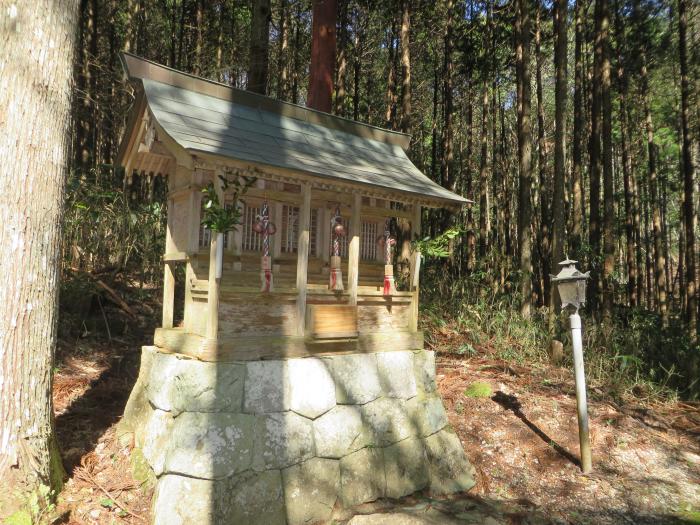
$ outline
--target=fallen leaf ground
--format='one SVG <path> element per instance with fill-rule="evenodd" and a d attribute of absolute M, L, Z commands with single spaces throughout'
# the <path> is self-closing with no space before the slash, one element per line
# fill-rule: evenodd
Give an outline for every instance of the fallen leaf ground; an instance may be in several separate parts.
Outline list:
<path fill-rule="evenodd" d="M 700 523 L 700 405 L 687 403 L 645 404 L 632 401 L 619 405 L 594 392 L 590 403 L 594 472 L 584 477 L 577 464 L 578 440 L 572 373 L 568 369 L 546 365 L 519 366 L 483 357 L 465 358 L 448 354 L 438 354 L 438 384 L 450 419 L 477 471 L 477 485 L 469 494 L 441 501 L 423 497 L 407 498 L 399 502 L 382 501 L 355 510 L 366 521 L 370 515 L 384 519 L 375 523 L 403 523 L 400 519 L 417 519 L 406 523 L 458 523 L 515 524 L 519 523 L 620 524 Z M 136 483 L 130 475 L 129 455 L 130 443 L 120 443 L 114 432 L 137 373 L 142 333 L 105 343 L 83 338 L 61 344 L 54 388 L 56 426 L 68 477 L 58 508 L 59 524 L 132 524 L 149 522 L 151 490 Z M 339 524 L 351 519 L 352 515 L 339 516 Z"/>

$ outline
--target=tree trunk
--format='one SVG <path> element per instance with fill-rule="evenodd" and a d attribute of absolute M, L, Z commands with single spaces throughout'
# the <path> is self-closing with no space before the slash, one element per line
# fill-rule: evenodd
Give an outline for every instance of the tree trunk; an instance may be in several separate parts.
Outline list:
<path fill-rule="evenodd" d="M 530 23 L 529 2 L 525 0 L 517 0 L 516 29 L 516 57 L 518 97 L 518 130 L 519 164 L 518 233 L 521 305 L 521 315 L 526 318 L 530 317 L 531 311 L 532 289 L 532 267 L 531 256 L 532 246 L 531 219 L 532 215 L 531 192 L 532 179 L 531 166 L 532 143 L 530 115 L 531 109 L 531 94 L 529 65 L 530 61 Z"/>
<path fill-rule="evenodd" d="M 280 0 L 280 25 L 279 48 L 278 64 L 277 85 L 277 98 L 281 100 L 287 100 L 289 88 L 289 75 L 288 77 L 289 63 L 288 57 L 289 49 L 289 11 L 288 0 Z"/>
<path fill-rule="evenodd" d="M 589 204 L 590 208 L 589 229 L 589 238 L 592 276 L 589 296 L 587 300 L 592 306 L 593 311 L 597 311 L 601 281 L 601 269 L 599 263 L 599 258 L 601 254 L 601 221 L 600 202 L 601 180 L 601 95 L 603 48 L 602 26 L 603 16 L 601 10 L 601 1 L 597 0 L 595 6 L 594 58 L 591 91 L 591 107 L 589 153 L 589 183 L 590 193 Z"/>
<path fill-rule="evenodd" d="M 583 173 L 582 164 L 583 160 L 582 147 L 582 140 L 584 129 L 584 86 L 583 51 L 582 53 L 584 34 L 582 13 L 583 9 L 582 4 L 584 0 L 576 0 L 575 13 L 575 68 L 574 101 L 573 138 L 572 165 L 572 236 L 570 248 L 570 254 L 577 258 L 576 253 L 581 251 L 583 237 Z"/>
<path fill-rule="evenodd" d="M 401 92 L 401 131 L 405 133 L 410 133 L 411 129 L 411 72 L 410 49 L 410 20 L 411 16 L 410 11 L 410 0 L 402 0 L 402 14 L 400 34 L 401 44 L 402 87 Z"/>
<path fill-rule="evenodd" d="M 397 101 L 396 88 L 396 61 L 397 45 L 396 32 L 397 32 L 395 19 L 392 17 L 391 27 L 387 44 L 388 54 L 388 75 L 386 99 L 385 127 L 389 129 L 394 129 L 396 120 L 396 105 Z"/>
<path fill-rule="evenodd" d="M 556 269 L 558 263 L 564 259 L 565 211 L 564 206 L 566 175 L 566 120 L 567 94 L 567 34 L 568 2 L 564 0 L 555 0 L 554 13 L 555 51 L 554 61 L 556 73 L 555 88 L 555 129 L 554 178 L 552 204 L 552 253 L 550 269 Z M 554 301 L 550 299 L 550 306 L 554 307 Z M 550 281 L 546 280 L 548 289 Z M 553 299 L 557 294 L 552 294 Z"/>
<path fill-rule="evenodd" d="M 361 14 L 357 9 L 355 19 L 355 28 L 353 42 L 354 57 L 353 72 L 353 120 L 359 120 L 361 79 L 363 46 L 364 42 Z"/>
<path fill-rule="evenodd" d="M 687 309 L 688 334 L 692 342 L 697 342 L 697 314 L 695 244 L 695 214 L 693 194 L 694 190 L 694 168 L 691 150 L 691 138 L 689 126 L 689 104 L 690 95 L 687 40 L 687 0 L 678 0 L 680 70 L 681 78 L 681 119 L 682 141 L 682 157 L 683 207 L 683 225 L 685 237 L 685 258 Z"/>
<path fill-rule="evenodd" d="M 197 0 L 196 4 L 195 19 L 195 33 L 196 31 L 195 47 L 194 66 L 193 71 L 196 76 L 201 76 L 203 71 L 203 49 L 204 45 L 203 38 L 203 0 Z"/>
<path fill-rule="evenodd" d="M 0 288 L 0 427 L 0 477 L 3 481 L 5 495 L 13 495 L 13 489 L 34 491 L 39 483 L 59 490 L 63 472 L 53 430 L 52 373 L 56 334 L 60 247 L 65 181 L 69 160 L 72 72 L 79 2 L 66 0 L 37 0 L 31 3 L 21 3 L 14 14 L 4 20 L 4 29 L 0 36 L 0 48 L 6 50 L 0 65 L 0 113 L 4 120 L 3 132 L 0 136 L 0 158 L 7 159 L 0 167 L 0 248 L 6 259 L 13 262 L 2 273 Z"/>
<path fill-rule="evenodd" d="M 307 107 L 330 113 L 332 109 L 332 101 L 333 79 L 335 67 L 336 39 L 336 27 L 337 9 L 336 0 L 314 0 L 313 7 L 311 59 L 309 77 L 309 89 L 307 101 Z"/>
<path fill-rule="evenodd" d="M 486 68 L 482 87 L 481 122 L 481 154 L 479 170 L 479 257 L 484 258 L 488 250 L 491 229 L 489 189 L 489 160 L 488 141 L 490 133 L 488 128 L 490 121 L 489 115 L 490 111 L 489 104 L 489 74 L 493 68 L 488 66 L 491 62 L 485 57 L 484 63 Z M 482 47 L 485 55 L 489 52 L 492 41 L 488 34 L 492 31 L 491 21 L 493 14 L 493 2 L 489 2 L 488 11 L 488 31 L 484 31 Z"/>
<path fill-rule="evenodd" d="M 77 78 L 77 91 L 79 95 L 76 106 L 78 121 L 76 128 L 76 137 L 75 158 L 77 165 L 86 170 L 95 166 L 95 135 L 96 129 L 95 125 L 96 115 L 94 101 L 96 97 L 96 81 L 97 77 L 95 69 L 97 50 L 97 0 L 82 0 L 81 5 L 80 28 L 80 66 Z"/>
<path fill-rule="evenodd" d="M 619 86 L 620 149 L 621 147 L 625 211 L 626 261 L 628 280 L 627 288 L 629 305 L 633 307 L 639 306 L 639 298 L 637 284 L 636 232 L 635 221 L 635 190 L 634 175 L 631 162 L 629 133 L 630 127 L 628 117 L 628 100 L 629 84 L 624 66 L 622 51 L 626 46 L 626 41 L 624 27 L 618 10 L 616 14 L 616 31 L 618 70 L 617 74 Z"/>
<path fill-rule="evenodd" d="M 615 266 L 615 224 L 616 220 L 614 202 L 615 195 L 613 173 L 612 128 L 611 79 L 611 68 L 609 48 L 609 24 L 610 20 L 608 4 L 608 0 L 597 0 L 600 4 L 600 33 L 602 57 L 601 70 L 602 126 L 603 183 L 604 203 L 604 236 L 603 293 L 603 319 L 612 320 L 614 298 L 613 277 Z"/>
<path fill-rule="evenodd" d="M 471 68 L 468 68 L 466 75 L 467 77 L 467 94 L 466 101 L 467 105 L 466 118 L 466 148 L 465 152 L 466 162 L 466 186 L 465 190 L 468 198 L 472 199 L 473 189 L 473 166 L 472 161 L 473 135 L 473 85 Z M 473 203 L 467 203 L 467 231 L 466 236 L 467 268 L 470 272 L 475 268 L 476 262 L 476 240 L 474 220 Z"/>
<path fill-rule="evenodd" d="M 649 204 L 652 214 L 652 221 L 654 252 L 655 278 L 657 293 L 657 298 L 658 311 L 661 317 L 663 326 L 668 326 L 667 285 L 665 272 L 666 260 L 666 255 L 663 243 L 659 193 L 656 169 L 657 160 L 656 155 L 656 146 L 654 140 L 654 130 L 649 97 L 646 51 L 644 43 L 641 42 L 639 52 L 641 65 L 640 78 L 640 85 L 643 108 L 645 116 L 645 124 L 647 139 L 648 160 Z M 639 0 L 636 0 L 634 7 L 635 17 L 640 25 Z"/>
<path fill-rule="evenodd" d="M 484 76 L 483 85 L 481 120 L 481 136 L 479 190 L 479 255 L 482 259 L 486 256 L 489 238 L 489 216 L 488 181 L 489 177 L 488 168 L 488 130 L 489 110 L 488 81 L 486 76 Z"/>
<path fill-rule="evenodd" d="M 550 215 L 549 183 L 547 175 L 547 149 L 545 135 L 545 127 L 543 97 L 542 72 L 543 57 L 541 50 L 541 6 L 538 2 L 536 19 L 535 42 L 537 118 L 538 162 L 539 184 L 538 188 L 540 209 L 540 225 L 538 229 L 538 250 L 539 264 L 534 265 L 537 270 L 536 288 L 539 304 L 544 305 L 549 305 L 550 293 L 549 284 L 551 248 L 550 241 L 550 226 L 551 222 Z M 537 194 L 534 199 L 537 201 Z"/>
<path fill-rule="evenodd" d="M 268 54 L 269 40 L 269 28 L 271 17 L 270 0 L 253 0 L 252 15 L 250 34 L 250 49 L 247 90 L 262 94 L 266 94 L 269 71 L 269 58 Z"/>
<path fill-rule="evenodd" d="M 348 6 L 347 2 L 342 2 L 340 12 L 339 34 L 338 59 L 338 65 L 336 74 L 335 91 L 335 115 L 344 116 L 345 112 L 346 83 L 347 69 L 347 14 Z"/>
<path fill-rule="evenodd" d="M 295 21 L 294 44 L 292 67 L 292 74 L 291 101 L 296 104 L 299 102 L 299 74 L 300 62 L 301 40 L 301 29 L 303 12 L 302 9 L 302 3 L 298 2 L 296 6 Z"/>
<path fill-rule="evenodd" d="M 455 191 L 456 178 L 452 170 L 454 130 L 453 121 L 453 62 L 452 58 L 453 52 L 454 0 L 447 0 L 446 8 L 447 12 L 447 17 L 444 36 L 444 57 L 442 77 L 443 77 L 443 93 L 444 115 L 442 141 L 441 174 L 444 186 L 450 190 Z"/>
<path fill-rule="evenodd" d="M 655 288 L 653 284 L 653 276 L 654 272 L 652 260 L 653 245 L 649 233 L 650 230 L 649 225 L 649 191 L 647 187 L 645 187 L 642 201 L 644 206 L 644 233 L 645 255 L 645 276 L 646 302 L 648 310 L 653 310 L 655 306 Z"/>
<path fill-rule="evenodd" d="M 180 16 L 178 32 L 177 69 L 183 69 L 183 61 L 182 63 L 185 35 L 185 24 L 187 13 L 186 0 L 182 0 L 181 3 Z M 129 5 L 136 4 L 136 0 L 129 0 Z M 126 51 L 130 50 L 125 46 Z M 135 25 L 132 18 L 132 22 L 131 23 Z"/>
<path fill-rule="evenodd" d="M 221 1 L 216 7 L 216 5 L 211 8 L 212 10 L 210 15 L 210 19 L 217 18 L 216 48 L 215 59 L 215 69 L 216 77 L 219 82 L 223 82 L 225 78 L 223 71 L 223 44 L 224 22 L 228 8 L 225 1 Z M 217 12 L 218 7 L 218 17 L 216 16 Z"/>

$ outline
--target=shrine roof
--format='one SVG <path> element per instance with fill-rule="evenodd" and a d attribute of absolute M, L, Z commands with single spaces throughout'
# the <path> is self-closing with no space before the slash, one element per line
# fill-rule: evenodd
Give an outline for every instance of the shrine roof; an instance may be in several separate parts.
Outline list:
<path fill-rule="evenodd" d="M 408 135 L 372 126 L 232 87 L 181 72 L 124 52 L 121 58 L 127 77 L 142 92 L 151 115 L 166 134 L 181 147 L 192 154 L 203 153 L 234 159 L 258 166 L 288 169 L 323 179 L 334 179 L 349 183 L 411 194 L 446 205 L 460 205 L 470 201 L 444 188 L 427 177 L 413 164 L 406 153 L 410 140 Z"/>

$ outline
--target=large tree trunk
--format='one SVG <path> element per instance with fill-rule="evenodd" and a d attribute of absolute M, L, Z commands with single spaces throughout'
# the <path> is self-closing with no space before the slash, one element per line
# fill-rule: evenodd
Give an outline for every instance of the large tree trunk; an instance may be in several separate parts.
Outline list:
<path fill-rule="evenodd" d="M 612 316 L 614 298 L 613 277 L 615 266 L 615 224 L 616 220 L 614 202 L 613 158 L 612 143 L 612 115 L 611 92 L 611 69 L 609 47 L 609 9 L 607 0 L 597 0 L 600 4 L 600 41 L 602 54 L 601 59 L 602 136 L 603 176 L 604 210 L 604 243 L 603 250 L 604 254 L 603 275 L 603 318 L 610 320 Z"/>
<path fill-rule="evenodd" d="M 69 158 L 72 76 L 79 3 L 75 0 L 37 0 L 30 3 L 20 3 L 8 20 L 4 9 L 3 30 L 0 34 L 0 47 L 5 51 L 0 66 L 0 114 L 4 125 L 0 140 L 0 185 L 0 249 L 7 263 L 0 277 L 0 476 L 3 481 L 4 495 L 12 494 L 13 489 L 33 490 L 39 483 L 59 488 L 63 472 L 54 435 L 51 390 L 56 331 L 61 229 L 65 181 Z"/>
<path fill-rule="evenodd" d="M 687 307 L 688 335 L 694 343 L 697 339 L 697 313 L 695 247 L 695 215 L 693 195 L 694 191 L 694 168 L 691 150 L 691 139 L 689 125 L 689 103 L 690 95 L 687 40 L 687 0 L 678 0 L 680 70 L 681 78 L 681 119 L 682 141 L 682 179 L 684 192 L 683 207 L 683 225 L 685 236 L 685 259 Z"/>
<path fill-rule="evenodd" d="M 566 0 L 555 0 L 554 15 L 554 29 L 556 38 L 554 63 L 556 72 L 555 89 L 555 140 L 554 163 L 554 179 L 552 203 L 552 254 L 550 268 L 556 269 L 558 263 L 564 259 L 565 211 L 564 207 L 566 174 L 566 119 L 567 93 L 567 26 L 568 4 Z M 551 294 L 552 300 L 557 294 Z M 549 304 L 553 306 L 553 299 Z"/>
<path fill-rule="evenodd" d="M 253 0 L 252 17 L 250 33 L 250 51 L 247 89 L 256 93 L 266 94 L 269 72 L 269 58 L 268 54 L 269 42 L 269 29 L 271 18 L 270 0 Z"/>
<path fill-rule="evenodd" d="M 332 112 L 332 98 L 333 80 L 335 65 L 336 41 L 336 29 L 337 7 L 336 0 L 314 0 L 313 5 L 312 36 L 309 88 L 307 106 L 321 111 Z"/>
<path fill-rule="evenodd" d="M 518 97 L 518 130 L 519 164 L 518 232 L 521 308 L 521 315 L 526 318 L 530 317 L 531 311 L 532 289 L 532 263 L 531 259 L 532 245 L 531 221 L 532 215 L 531 192 L 532 178 L 531 167 L 532 144 L 530 116 L 531 112 L 531 78 L 529 69 L 530 55 L 530 22 L 529 2 L 525 0 L 517 0 L 516 29 L 516 57 Z"/>

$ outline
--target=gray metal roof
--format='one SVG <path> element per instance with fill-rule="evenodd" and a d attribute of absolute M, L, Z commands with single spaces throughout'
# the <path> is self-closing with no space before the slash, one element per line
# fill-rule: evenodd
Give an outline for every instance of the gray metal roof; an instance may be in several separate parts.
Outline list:
<path fill-rule="evenodd" d="M 124 55 L 124 66 L 130 78 L 141 80 L 148 107 L 162 129 L 183 148 L 192 152 L 203 152 L 263 165 L 289 169 L 312 175 L 409 193 L 454 204 L 466 203 L 466 199 L 441 187 L 418 170 L 404 152 L 409 142 L 406 135 L 365 125 L 299 106 L 278 101 L 191 76 L 129 55 Z"/>

